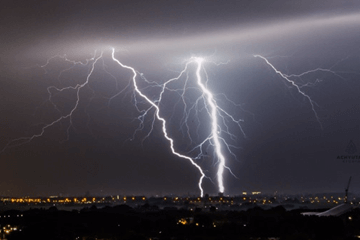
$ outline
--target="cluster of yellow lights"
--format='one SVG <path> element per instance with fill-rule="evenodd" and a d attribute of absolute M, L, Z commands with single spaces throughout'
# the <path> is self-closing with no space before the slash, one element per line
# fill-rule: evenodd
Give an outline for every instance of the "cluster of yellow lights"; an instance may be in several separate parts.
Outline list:
<path fill-rule="evenodd" d="M 141 196 L 136 197 L 134 196 L 125 196 L 121 197 L 118 195 L 110 198 L 100 197 L 93 197 L 89 198 L 85 197 L 79 198 L 74 197 L 70 198 L 61 197 L 57 196 L 50 196 L 47 198 L 33 198 L 26 196 L 27 197 L 10 198 L 12 197 L 4 198 L 0 198 L 0 202 L 8 202 L 22 204 L 45 204 L 43 203 L 52 204 L 87 204 L 102 203 L 109 200 L 116 201 L 122 199 L 125 203 L 127 200 L 136 201 L 145 201 L 147 197 Z M 163 201 L 172 201 L 175 203 L 180 203 L 186 200 L 193 204 L 202 204 L 203 201 L 206 205 L 207 200 L 212 203 L 220 203 L 222 204 L 227 203 L 232 205 L 235 204 L 233 198 L 218 196 L 220 197 L 210 197 L 204 198 L 198 197 L 194 198 L 184 197 L 186 198 L 178 197 L 163 197 Z M 315 204 L 323 202 L 330 204 L 339 204 L 345 198 L 336 196 L 307 197 L 301 196 L 299 201 L 306 204 L 308 203 Z M 249 194 L 258 195 L 262 192 L 252 192 L 242 192 L 242 196 L 238 200 L 251 203 L 272 204 L 273 202 L 265 197 L 260 197 L 258 196 L 254 197 Z M 283 197 L 283 200 L 287 200 L 292 198 L 287 197 Z M 349 201 L 350 204 L 354 204 L 353 202 Z"/>
<path fill-rule="evenodd" d="M 18 227 L 14 226 L 13 228 L 11 225 L 7 225 L 3 227 L 1 232 L 1 230 L 0 229 L 0 233 L 2 232 L 6 234 L 9 234 L 13 231 L 17 231 L 18 229 Z"/>
<path fill-rule="evenodd" d="M 36 198 L 38 199 L 26 198 L 11 198 L 10 202 L 11 201 L 13 203 L 41 203 L 42 201 L 43 200 Z"/>
<path fill-rule="evenodd" d="M 61 203 L 59 204 L 76 203 L 81 204 L 94 203 L 98 202 L 99 203 L 106 201 L 106 199 L 104 198 L 98 198 L 98 199 L 94 197 L 92 198 L 85 198 L 87 197 L 81 198 L 63 198 L 55 196 L 51 196 L 47 198 L 32 198 L 28 197 L 10 198 L 1 198 L 0 201 L 4 202 L 19 203 L 31 204 L 50 203 Z M 114 201 L 119 199 L 118 195 L 117 198 L 114 197 L 110 198 Z M 146 197 L 142 197 L 138 199 L 140 199 L 144 201 L 146 200 Z M 132 196 L 134 197 L 131 197 L 131 200 L 135 201 L 136 197 Z M 128 197 L 123 197 L 123 200 L 126 201 Z"/>
<path fill-rule="evenodd" d="M 189 224 L 187 220 L 185 218 L 181 218 L 178 222 L 183 225 L 185 225 Z"/>
<path fill-rule="evenodd" d="M 269 200 L 263 199 L 262 202 L 262 204 L 266 204 L 267 203 L 271 204 L 272 202 Z"/>

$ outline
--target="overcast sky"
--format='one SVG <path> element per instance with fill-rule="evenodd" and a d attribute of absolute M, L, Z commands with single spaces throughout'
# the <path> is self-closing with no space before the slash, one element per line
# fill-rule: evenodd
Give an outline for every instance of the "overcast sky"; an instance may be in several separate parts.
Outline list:
<path fill-rule="evenodd" d="M 203 78 L 207 72 L 209 89 L 216 95 L 218 104 L 237 119 L 242 119 L 242 127 L 247 137 L 234 125 L 229 126 L 237 139 L 230 142 L 236 159 L 227 153 L 227 164 L 238 178 L 224 172 L 225 194 L 238 194 L 243 191 L 284 192 L 289 193 L 343 191 L 349 177 L 354 176 L 350 192 L 359 193 L 360 181 L 358 173 L 360 169 L 360 2 L 355 0 L 343 1 L 268 1 L 264 0 L 252 1 L 229 0 L 165 1 L 14 1 L 2 0 L 0 11 L 0 149 L 6 148 L 0 155 L 0 195 L 75 195 L 89 192 L 97 195 L 112 194 L 200 194 L 197 184 L 200 174 L 190 163 L 171 154 L 168 143 L 162 135 L 160 122 L 156 121 L 151 135 L 143 141 L 151 126 L 153 112 L 146 117 L 143 131 L 135 132 L 139 123 L 131 81 L 131 72 L 123 70 L 111 60 L 110 47 L 115 47 L 117 59 L 143 73 L 147 81 L 161 83 L 178 75 L 185 66 L 186 60 L 193 56 L 205 57 Z M 176 105 L 179 95 L 168 92 L 161 112 L 168 121 L 169 133 L 174 139 L 177 150 L 184 154 L 208 135 L 208 117 L 204 109 L 189 119 L 192 134 L 200 132 L 190 141 L 180 123 L 183 113 L 181 105 Z M 74 67 L 59 56 L 82 62 L 92 57 L 95 51 L 104 53 L 103 59 L 97 63 L 88 86 L 80 91 L 81 101 L 73 117 L 73 124 L 67 140 L 68 118 L 46 129 L 43 135 L 21 145 L 15 139 L 39 134 L 44 126 L 69 113 L 76 101 L 75 91 L 50 92 L 55 95 L 50 103 L 47 88 L 53 86 L 60 88 L 84 83 L 92 62 L 85 66 L 79 64 Z M 212 180 L 204 179 L 204 193 L 218 193 L 216 176 L 217 160 L 209 147 L 205 156 L 197 161 Z M 262 59 L 253 56 L 258 54 L 265 57 L 276 68 L 287 76 L 321 68 L 309 74 L 291 78 L 313 102 L 314 111 L 309 100 L 283 79 Z M 154 99 L 158 96 L 158 89 L 149 87 L 139 78 L 145 94 Z M 359 156 L 359 160 L 349 163 L 342 160 L 338 156 Z M 188 71 L 190 82 L 195 80 L 195 64 Z M 148 109 L 148 105 L 137 95 L 140 109 Z M 189 91 L 187 97 L 190 102 L 195 99 L 198 93 Z M 351 140 L 357 148 L 357 152 L 347 151 Z"/>

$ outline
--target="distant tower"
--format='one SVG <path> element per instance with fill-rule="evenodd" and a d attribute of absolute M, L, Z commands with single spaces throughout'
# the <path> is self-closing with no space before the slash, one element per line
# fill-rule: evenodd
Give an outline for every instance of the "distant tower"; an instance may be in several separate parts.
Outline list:
<path fill-rule="evenodd" d="M 224 195 L 224 193 L 220 192 L 218 194 L 219 197 L 223 197 Z"/>
<path fill-rule="evenodd" d="M 348 192 L 351 180 L 352 177 L 350 176 L 347 187 L 345 190 L 345 193 L 344 202 L 347 203 L 348 197 Z"/>

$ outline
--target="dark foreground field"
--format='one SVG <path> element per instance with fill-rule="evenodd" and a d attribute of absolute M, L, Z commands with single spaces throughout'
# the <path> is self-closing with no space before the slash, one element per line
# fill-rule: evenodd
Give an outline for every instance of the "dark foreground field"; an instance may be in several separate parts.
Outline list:
<path fill-rule="evenodd" d="M 339 217 L 328 217 L 306 216 L 301 215 L 302 210 L 286 211 L 283 207 L 279 206 L 268 210 L 264 210 L 258 207 L 252 208 L 245 211 L 217 211 L 215 207 L 205 212 L 200 208 L 192 210 L 179 210 L 170 208 L 161 210 L 155 206 L 146 204 L 137 208 L 132 208 L 126 205 L 120 205 L 113 207 L 106 207 L 99 209 L 95 207 L 85 208 L 80 211 L 61 211 L 54 207 L 47 210 L 43 209 L 33 209 L 25 211 L 12 210 L 0 213 L 1 239 L 5 238 L 10 240 L 21 239 L 133 239 L 238 239 L 356 239 L 360 232 L 360 210 L 356 209 L 351 212 Z"/>

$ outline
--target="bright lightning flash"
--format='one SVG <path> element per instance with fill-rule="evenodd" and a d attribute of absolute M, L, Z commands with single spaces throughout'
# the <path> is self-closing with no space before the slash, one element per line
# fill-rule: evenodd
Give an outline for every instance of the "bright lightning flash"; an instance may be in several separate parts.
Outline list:
<path fill-rule="evenodd" d="M 212 147 L 216 158 L 218 190 L 222 193 L 225 191 L 224 182 L 224 169 L 227 169 L 232 175 L 236 177 L 226 165 L 226 158 L 222 152 L 222 146 L 236 159 L 235 154 L 230 150 L 236 147 L 227 143 L 226 137 L 233 141 L 238 137 L 230 131 L 229 123 L 231 122 L 237 126 L 243 134 L 246 137 L 240 124 L 242 120 L 237 120 L 223 108 L 219 106 L 216 99 L 218 97 L 212 93 L 207 86 L 208 80 L 208 75 L 204 68 L 205 59 L 198 57 L 191 57 L 186 63 L 184 68 L 177 77 L 169 79 L 163 83 L 151 82 L 146 79 L 143 74 L 138 72 L 133 68 L 120 62 L 115 56 L 115 49 L 111 49 L 111 59 L 121 67 L 132 72 L 131 82 L 133 86 L 135 105 L 140 114 L 137 119 L 140 123 L 134 133 L 133 138 L 135 137 L 136 133 L 144 128 L 144 119 L 154 111 L 151 127 L 145 138 L 149 137 L 154 128 L 154 124 L 156 120 L 161 123 L 163 136 L 168 141 L 172 154 L 180 158 L 187 160 L 199 171 L 200 175 L 198 186 L 200 190 L 200 195 L 203 196 L 204 192 L 202 185 L 205 177 L 211 180 L 205 173 L 198 160 L 208 156 L 206 149 Z M 94 93 L 96 89 L 91 88 L 90 83 L 93 74 L 102 60 L 102 69 L 113 78 L 117 78 L 105 68 L 103 52 L 99 54 L 95 52 L 94 56 L 86 61 L 85 63 L 72 61 L 63 56 L 56 56 L 49 59 L 46 64 L 41 66 L 47 74 L 46 68 L 50 62 L 57 57 L 72 65 L 61 71 L 58 76 L 59 84 L 61 75 L 78 65 L 89 68 L 85 81 L 74 86 L 60 87 L 51 86 L 47 88 L 48 94 L 47 100 L 60 115 L 50 123 L 43 126 L 40 132 L 29 137 L 23 137 L 12 140 L 3 148 L 1 152 L 10 147 L 18 146 L 29 142 L 36 138 L 43 136 L 46 130 L 56 124 L 62 124 L 63 121 L 67 120 L 69 124 L 67 128 L 67 141 L 69 138 L 71 128 L 75 129 L 73 122 L 73 118 L 74 112 L 78 110 L 80 101 L 80 92 L 86 87 Z M 191 138 L 195 131 L 199 142 L 190 151 L 185 154 L 176 150 L 173 137 L 171 137 L 167 127 L 170 123 L 166 118 L 162 116 L 162 102 L 167 93 L 180 97 L 183 108 L 181 124 L 186 130 L 187 136 L 191 143 L 197 142 Z M 201 140 L 198 130 L 201 121 L 197 118 L 197 130 L 193 131 L 190 127 L 188 123 L 190 115 L 198 118 L 198 109 L 205 111 L 210 127 L 206 138 Z M 63 113 L 53 101 L 54 96 L 66 91 L 75 91 L 76 98 L 72 108 L 67 113 Z M 196 64 L 196 81 L 190 83 L 189 70 L 189 66 Z M 188 102 L 187 92 L 197 91 L 199 94 L 195 102 Z M 138 106 L 137 95 L 151 107 L 141 111 Z M 144 91 L 152 88 L 158 88 L 160 91 L 157 97 L 152 97 Z M 108 99 L 109 103 L 131 85 L 129 83 L 124 90 L 119 91 Z M 230 100 L 223 94 L 219 96 L 225 97 L 226 101 L 236 107 L 241 107 Z M 183 87 L 177 88 L 171 87 L 171 83 L 179 82 Z M 141 88 L 139 87 L 139 81 L 143 81 L 148 86 Z M 188 95 L 194 95 L 190 92 Z"/>
<path fill-rule="evenodd" d="M 167 86 L 172 82 L 177 81 L 187 70 L 189 64 L 196 63 L 197 66 L 196 73 L 197 84 L 202 93 L 200 98 L 196 102 L 204 100 L 207 112 L 210 118 L 211 126 L 210 135 L 203 141 L 194 148 L 200 148 L 200 153 L 197 158 L 202 157 L 202 147 L 207 142 L 214 146 L 214 150 L 218 160 L 218 165 L 217 176 L 219 192 L 223 193 L 225 189 L 224 187 L 223 178 L 224 168 L 228 169 L 232 175 L 234 175 L 225 163 L 225 158 L 221 151 L 221 140 L 226 146 L 230 153 L 234 155 L 231 151 L 229 146 L 224 139 L 218 135 L 222 131 L 219 126 L 218 119 L 220 117 L 224 120 L 225 116 L 229 118 L 241 128 L 240 124 L 240 120 L 237 120 L 217 105 L 213 95 L 209 89 L 208 90 L 202 81 L 201 72 L 203 65 L 204 59 L 199 57 L 193 57 L 187 62 L 185 67 L 178 77 L 169 80 L 162 84 L 158 100 L 152 100 L 143 93 L 139 88 L 136 80 L 137 74 L 136 70 L 133 68 L 125 65 L 115 58 L 115 48 L 112 51 L 112 59 L 122 67 L 131 70 L 133 73 L 132 81 L 136 92 L 139 95 L 149 103 L 152 106 L 143 113 L 139 119 L 141 122 L 140 130 L 143 124 L 143 120 L 146 114 L 148 114 L 151 108 L 154 108 L 156 117 L 162 124 L 162 129 L 164 137 L 169 141 L 171 150 L 173 154 L 181 158 L 188 160 L 200 171 L 201 175 L 198 184 L 202 197 L 203 195 L 202 182 L 205 174 L 201 167 L 190 157 L 176 151 L 174 147 L 174 140 L 170 137 L 166 126 L 167 124 L 166 119 L 160 116 L 160 104 L 163 99 L 164 92 L 167 90 L 172 90 Z M 227 130 L 224 132 L 232 137 L 236 137 Z M 189 114 L 185 109 L 184 114 L 187 120 Z M 185 106 L 184 93 L 181 93 L 182 99 Z M 189 127 L 184 119 L 184 123 L 188 129 Z M 227 129 L 227 125 L 224 122 L 224 124 Z M 193 105 L 190 109 L 194 109 Z M 151 131 L 154 130 L 152 126 Z M 186 91 L 184 87 L 183 91 Z M 190 135 L 188 134 L 190 139 Z"/>
<path fill-rule="evenodd" d="M 181 158 L 189 160 L 191 163 L 193 165 L 200 171 L 201 175 L 198 185 L 201 192 L 200 195 L 203 196 L 203 193 L 202 182 L 205 175 L 201 167 L 193 161 L 193 159 L 187 156 L 181 154 L 175 151 L 174 146 L 174 140 L 170 137 L 168 135 L 166 127 L 166 120 L 160 116 L 160 110 L 157 104 L 149 99 L 149 98 L 140 91 L 137 85 L 136 79 L 137 75 L 137 73 L 134 68 L 128 66 L 123 64 L 117 59 L 116 59 L 114 55 L 115 53 L 115 49 L 112 49 L 112 59 L 116 62 L 122 67 L 131 70 L 133 73 L 132 81 L 136 92 L 143 98 L 153 107 L 156 109 L 156 118 L 162 122 L 162 129 L 164 136 L 170 143 L 170 147 L 173 154 Z"/>
<path fill-rule="evenodd" d="M 230 131 L 230 123 L 238 127 L 244 136 L 246 136 L 240 124 L 242 120 L 238 120 L 218 104 L 219 96 L 223 97 L 229 103 L 236 107 L 241 107 L 231 101 L 223 94 L 214 95 L 208 87 L 209 77 L 204 67 L 205 59 L 200 57 L 192 57 L 186 63 L 184 68 L 177 76 L 162 83 L 148 81 L 142 73 L 137 72 L 134 68 L 124 64 L 115 57 L 115 49 L 111 49 L 111 60 L 121 67 L 132 72 L 132 78 L 127 86 L 108 99 L 109 103 L 126 89 L 132 85 L 134 104 L 140 115 L 137 118 L 139 124 L 133 135 L 132 139 L 136 136 L 137 132 L 143 130 L 145 118 L 150 115 L 151 121 L 151 127 L 144 139 L 151 135 L 156 121 L 160 122 L 163 136 L 168 141 L 172 154 L 191 163 L 200 173 L 198 185 L 202 197 L 204 193 L 202 186 L 204 178 L 211 179 L 198 161 L 208 156 L 206 149 L 212 147 L 216 168 L 217 186 L 220 193 L 224 193 L 224 174 L 225 168 L 235 177 L 236 177 L 227 165 L 227 158 L 221 150 L 225 150 L 236 159 L 236 155 L 230 150 L 237 147 L 228 143 L 228 139 L 234 140 L 238 137 Z M 80 101 L 80 92 L 87 86 L 94 94 L 96 89 L 92 89 L 89 83 L 101 59 L 104 72 L 116 80 L 115 76 L 108 71 L 104 62 L 104 53 L 96 53 L 84 63 L 72 61 L 63 56 L 56 56 L 49 59 L 45 65 L 41 66 L 46 72 L 46 68 L 52 59 L 59 57 L 72 65 L 61 71 L 58 77 L 60 81 L 61 74 L 77 66 L 88 67 L 88 71 L 85 81 L 74 86 L 60 87 L 51 86 L 47 88 L 49 96 L 47 100 L 60 115 L 50 123 L 46 124 L 41 128 L 40 133 L 27 137 L 17 138 L 7 143 L 0 153 L 10 147 L 18 146 L 29 142 L 43 135 L 47 129 L 66 120 L 70 123 L 67 128 L 67 140 L 69 139 L 70 129 L 75 129 L 73 122 L 74 112 L 78 110 Z M 183 107 L 180 125 L 181 132 L 186 128 L 187 138 L 196 146 L 186 153 L 181 153 L 175 146 L 175 139 L 169 131 L 170 119 L 163 116 L 165 99 L 166 94 L 179 99 L 173 109 L 179 104 Z M 265 57 L 258 55 L 253 56 L 264 60 L 275 72 L 308 101 L 318 123 L 322 126 L 319 116 L 315 108 L 317 104 L 302 88 L 309 87 L 317 83 L 298 84 L 294 79 L 319 71 L 328 72 L 342 78 L 342 77 L 330 69 L 319 68 L 299 74 L 287 75 L 276 69 Z M 75 91 L 76 98 L 72 108 L 67 113 L 63 113 L 53 101 L 54 91 L 58 94 L 67 91 Z M 203 109 L 206 114 L 206 120 L 209 124 L 205 138 L 200 137 L 199 130 L 200 123 L 199 114 Z M 191 82 L 189 65 L 196 65 L 195 81 Z M 189 117 L 194 115 L 197 122 L 195 132 L 189 125 Z M 149 106 L 143 111 L 138 105 L 138 95 Z M 145 93 L 147 89 L 157 89 L 158 95 Z M 188 99 L 193 97 L 197 96 L 192 102 Z M 194 133 L 198 139 L 193 140 Z M 146 87 L 138 87 L 145 83 Z M 199 95 L 193 94 L 194 90 Z M 176 81 L 180 83 L 173 85 Z"/>
<path fill-rule="evenodd" d="M 220 192 L 223 193 L 224 191 L 223 179 L 223 175 L 225 164 L 225 158 L 222 153 L 221 150 L 221 146 L 218 134 L 219 129 L 218 131 L 217 111 L 216 102 L 213 97 L 212 93 L 205 87 L 201 80 L 200 69 L 201 71 L 203 59 L 201 58 L 195 58 L 195 60 L 198 66 L 197 69 L 196 74 L 197 78 L 197 82 L 203 92 L 206 96 L 207 101 L 211 109 L 210 108 L 210 113 L 212 124 L 211 129 L 212 137 L 214 142 L 216 154 L 219 160 L 219 164 L 217 173 L 218 181 L 218 187 Z"/>

